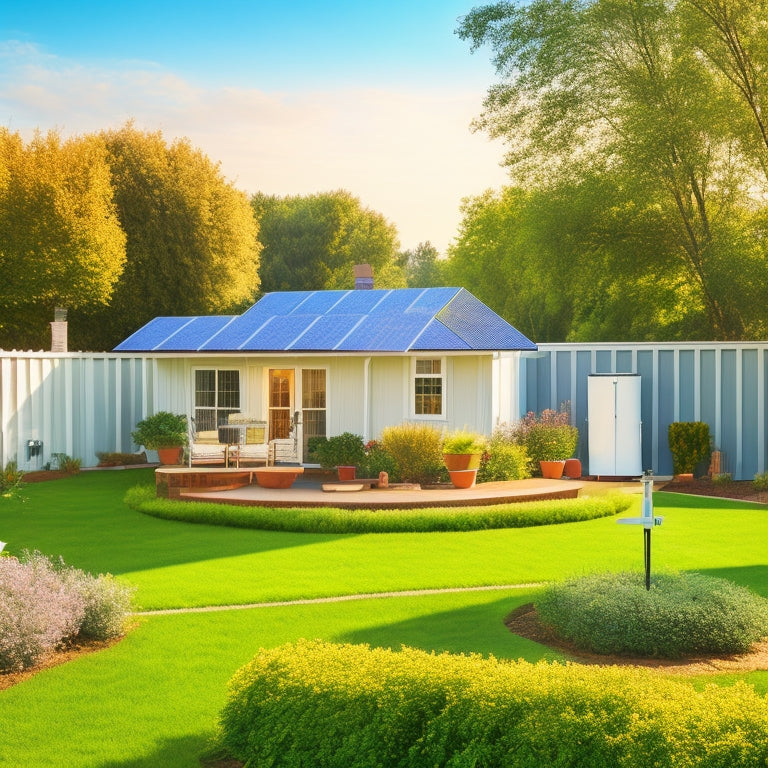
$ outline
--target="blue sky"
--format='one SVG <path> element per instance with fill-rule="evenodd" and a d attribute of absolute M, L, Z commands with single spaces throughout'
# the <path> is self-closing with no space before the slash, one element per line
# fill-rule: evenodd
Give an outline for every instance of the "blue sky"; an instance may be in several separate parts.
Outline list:
<path fill-rule="evenodd" d="M 404 249 L 428 239 L 443 252 L 458 230 L 460 199 L 503 184 L 502 146 L 468 129 L 494 76 L 487 52 L 470 54 L 468 45 L 453 34 L 458 20 L 474 3 L 454 0 L 392 0 L 386 3 L 346 2 L 154 2 L 130 2 L 12 4 L 0 13 L 0 124 L 28 137 L 34 129 L 58 129 L 64 136 L 118 126 L 132 118 L 141 129 L 162 130 L 168 140 L 184 135 L 221 165 L 225 176 L 248 193 L 301 194 L 344 188 L 397 225 Z"/>

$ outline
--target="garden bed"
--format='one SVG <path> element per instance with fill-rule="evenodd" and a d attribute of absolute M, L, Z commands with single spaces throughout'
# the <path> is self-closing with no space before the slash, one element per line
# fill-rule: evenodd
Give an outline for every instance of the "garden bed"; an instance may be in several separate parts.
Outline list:
<path fill-rule="evenodd" d="M 531 602 L 517 608 L 505 618 L 504 622 L 510 631 L 517 635 L 565 653 L 577 663 L 605 666 L 640 666 L 672 674 L 683 674 L 688 675 L 729 672 L 744 672 L 758 670 L 768 670 L 768 638 L 755 644 L 749 653 L 738 655 L 698 657 L 671 660 L 667 659 L 596 654 L 583 651 L 572 644 L 558 637 L 540 622 L 536 609 Z"/>
<path fill-rule="evenodd" d="M 735 481 L 723 484 L 716 484 L 707 478 L 703 478 L 690 481 L 683 481 L 673 480 L 663 486 L 661 491 L 708 496 L 768 504 L 768 491 L 756 491 L 751 480 Z"/>

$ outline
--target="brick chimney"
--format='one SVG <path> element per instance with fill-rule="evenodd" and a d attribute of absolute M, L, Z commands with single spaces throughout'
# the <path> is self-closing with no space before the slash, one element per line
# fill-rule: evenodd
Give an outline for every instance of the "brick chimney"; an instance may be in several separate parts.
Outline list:
<path fill-rule="evenodd" d="M 51 347 L 52 352 L 68 352 L 68 338 L 67 309 L 57 307 L 54 311 L 54 321 L 50 323 L 52 336 Z"/>
<path fill-rule="evenodd" d="M 354 265 L 355 288 L 356 290 L 373 288 L 373 271 L 371 265 L 367 264 L 360 265 Z"/>

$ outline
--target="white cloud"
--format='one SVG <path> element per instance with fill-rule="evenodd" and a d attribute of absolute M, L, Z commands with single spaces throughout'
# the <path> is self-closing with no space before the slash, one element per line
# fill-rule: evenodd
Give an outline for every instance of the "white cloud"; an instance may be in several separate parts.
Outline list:
<path fill-rule="evenodd" d="M 504 184 L 504 171 L 497 165 L 503 150 L 480 134 L 471 134 L 468 123 L 480 112 L 482 93 L 453 91 L 393 92 L 385 90 L 345 89 L 309 92 L 267 93 L 254 89 L 194 85 L 149 63 L 134 62 L 121 69 L 87 67 L 42 54 L 32 46 L 9 43 L 0 45 L 0 123 L 27 136 L 35 129 L 56 128 L 66 135 L 116 127 L 132 117 L 141 129 L 161 129 L 168 140 L 185 135 L 221 166 L 226 176 L 248 192 L 262 191 L 273 194 L 301 194 L 345 188 L 397 225 L 404 248 L 428 239 L 442 252 L 458 230 L 460 198 Z"/>

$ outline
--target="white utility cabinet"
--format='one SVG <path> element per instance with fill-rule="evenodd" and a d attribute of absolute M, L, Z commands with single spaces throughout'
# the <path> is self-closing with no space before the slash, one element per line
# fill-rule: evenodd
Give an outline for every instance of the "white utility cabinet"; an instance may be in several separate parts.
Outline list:
<path fill-rule="evenodd" d="M 588 423 L 589 473 L 595 476 L 640 476 L 642 470 L 641 376 L 637 374 L 596 374 L 588 376 Z"/>

